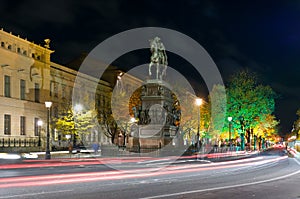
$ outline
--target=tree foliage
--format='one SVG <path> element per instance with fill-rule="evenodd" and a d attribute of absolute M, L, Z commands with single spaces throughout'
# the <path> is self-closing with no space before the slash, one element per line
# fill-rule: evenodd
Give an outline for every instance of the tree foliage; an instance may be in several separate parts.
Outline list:
<path fill-rule="evenodd" d="M 300 109 L 298 109 L 296 113 L 296 114 L 298 117 L 296 121 L 294 122 L 293 129 L 292 133 L 295 135 L 296 135 L 296 136 L 299 141 L 300 137 Z"/>
<path fill-rule="evenodd" d="M 209 131 L 210 135 L 216 140 L 218 137 L 223 131 L 226 114 L 226 94 L 225 87 L 222 85 L 214 85 L 212 91 L 210 92 L 209 99 L 209 106 L 211 114 Z"/>
<path fill-rule="evenodd" d="M 178 107 L 176 108 L 180 109 L 181 113 L 181 117 L 178 125 L 179 125 L 180 128 L 184 133 L 188 139 L 193 139 L 196 137 L 198 125 L 198 116 L 200 110 L 200 131 L 201 135 L 199 136 L 203 137 L 206 136 L 209 127 L 210 117 L 209 104 L 204 101 L 200 107 L 195 104 L 196 98 L 196 96 L 190 92 L 189 92 L 178 85 L 175 85 L 173 91 L 175 94 L 178 101 Z"/>
<path fill-rule="evenodd" d="M 62 104 L 59 110 L 58 116 L 55 120 L 55 128 L 63 135 L 72 135 L 77 137 L 75 138 L 84 138 L 84 134 L 89 134 L 92 130 L 98 127 L 98 123 L 96 119 L 96 111 L 94 110 L 81 110 L 80 112 L 76 112 L 73 108 L 71 103 L 69 102 L 64 102 L 66 103 Z"/>
<path fill-rule="evenodd" d="M 268 125 L 273 127 L 276 123 L 274 117 L 270 115 L 274 112 L 275 104 L 275 99 L 276 95 L 270 86 L 266 86 L 258 84 L 256 75 L 245 70 L 240 72 L 233 76 L 229 84 L 227 91 L 227 116 L 233 117 L 233 125 L 234 129 L 244 129 L 248 132 L 254 128 L 258 125 L 262 125 L 263 122 L 270 121 Z"/>

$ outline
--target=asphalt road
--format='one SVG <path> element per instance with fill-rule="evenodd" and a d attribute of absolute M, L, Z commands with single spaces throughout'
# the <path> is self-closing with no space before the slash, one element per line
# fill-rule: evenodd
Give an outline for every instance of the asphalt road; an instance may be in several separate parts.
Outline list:
<path fill-rule="evenodd" d="M 217 198 L 248 199 L 252 198 L 273 199 L 293 199 L 300 198 L 300 161 L 283 155 L 281 151 L 270 151 L 260 156 L 243 160 L 211 163 L 203 162 L 190 162 L 167 165 L 161 168 L 162 162 L 144 162 L 138 165 L 133 163 L 121 164 L 112 168 L 105 165 L 93 165 L 66 167 L 50 167 L 38 169 L 16 169 L 1 171 L 0 186 L 0 198 L 39 198 L 48 199 L 52 198 L 75 199 L 103 198 L 107 199 L 112 198 L 116 199 L 139 198 L 203 198 L 213 199 Z"/>

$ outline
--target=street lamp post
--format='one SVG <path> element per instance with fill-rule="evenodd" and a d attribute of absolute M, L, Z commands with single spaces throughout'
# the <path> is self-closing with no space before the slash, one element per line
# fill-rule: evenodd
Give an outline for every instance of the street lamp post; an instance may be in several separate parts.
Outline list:
<path fill-rule="evenodd" d="M 200 133 L 200 107 L 202 103 L 202 99 L 201 98 L 197 98 L 196 100 L 196 104 L 199 108 L 198 109 L 198 120 L 197 135 L 197 141 L 196 139 L 197 143 L 197 150 L 199 153 L 200 149 L 200 138 L 201 140 Z"/>
<path fill-rule="evenodd" d="M 232 117 L 228 117 L 229 125 L 229 137 L 230 151 L 232 147 L 231 134 L 231 129 L 232 125 L 231 120 L 232 122 Z"/>
<path fill-rule="evenodd" d="M 40 149 L 41 146 L 41 126 L 43 125 L 43 121 L 42 120 L 38 120 L 37 124 L 38 126 L 38 133 L 39 137 L 38 140 L 38 145 Z"/>
<path fill-rule="evenodd" d="M 45 159 L 51 159 L 50 148 L 50 131 L 49 133 L 50 126 L 49 128 L 50 124 L 50 109 L 52 105 L 52 102 L 48 102 L 50 101 L 46 102 L 45 101 L 45 105 L 47 109 L 47 130 L 46 145 L 46 150 Z"/>

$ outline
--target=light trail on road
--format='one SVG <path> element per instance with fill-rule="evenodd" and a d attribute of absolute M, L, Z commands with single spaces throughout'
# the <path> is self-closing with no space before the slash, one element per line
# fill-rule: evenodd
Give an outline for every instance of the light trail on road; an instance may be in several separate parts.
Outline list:
<path fill-rule="evenodd" d="M 181 196 L 189 194 L 199 193 L 203 192 L 220 190 L 224 189 L 228 189 L 241 187 L 255 185 L 264 183 L 268 183 L 274 181 L 280 180 L 286 178 L 296 175 L 300 173 L 300 170 L 299 170 L 292 173 L 277 177 L 265 180 L 263 180 L 255 182 L 251 182 L 240 184 L 236 184 L 227 186 L 215 187 L 203 189 L 189 191 L 179 192 L 175 193 L 158 195 L 148 197 L 138 198 L 141 199 L 151 199 L 172 197 L 177 196 Z M 292 159 L 297 163 L 300 167 L 300 162 L 296 159 Z"/>
<path fill-rule="evenodd" d="M 166 167 L 162 170 L 161 168 L 147 168 L 132 170 L 105 171 L 99 172 L 74 173 L 72 174 L 56 174 L 37 176 L 11 177 L 9 178 L 0 178 L 0 188 L 22 187 L 54 185 L 59 184 L 77 183 L 97 181 L 114 180 L 126 179 L 137 178 L 145 178 L 157 176 L 162 175 L 169 175 L 182 173 L 199 172 L 211 170 L 226 169 L 226 168 L 245 167 L 261 165 L 287 159 L 287 156 L 273 158 L 269 159 L 265 159 L 261 157 L 251 158 L 242 160 L 216 163 L 196 165 L 170 166 Z"/>

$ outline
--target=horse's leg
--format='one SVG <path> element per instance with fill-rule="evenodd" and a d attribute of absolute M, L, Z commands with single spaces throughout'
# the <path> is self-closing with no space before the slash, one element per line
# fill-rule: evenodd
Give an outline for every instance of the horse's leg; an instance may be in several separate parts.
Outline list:
<path fill-rule="evenodd" d="M 167 66 L 166 65 L 162 65 L 163 68 L 161 74 L 160 78 L 162 81 L 163 76 L 167 75 L 166 74 L 166 70 Z"/>
<path fill-rule="evenodd" d="M 156 66 L 156 79 L 160 78 L 159 77 L 159 63 L 157 63 Z"/>
<path fill-rule="evenodd" d="M 149 74 L 151 77 L 152 73 L 151 73 L 152 61 L 149 65 Z"/>

